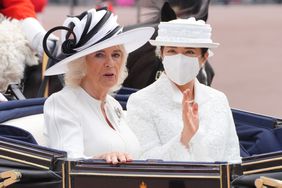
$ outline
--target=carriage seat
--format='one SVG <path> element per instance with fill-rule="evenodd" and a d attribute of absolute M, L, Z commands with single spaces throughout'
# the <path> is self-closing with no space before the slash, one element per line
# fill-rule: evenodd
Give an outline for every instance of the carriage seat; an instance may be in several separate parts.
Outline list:
<path fill-rule="evenodd" d="M 246 157 L 254 155 L 278 151 L 282 151 L 282 127 L 278 127 L 281 123 L 279 119 L 260 115 L 238 110 L 232 109 L 233 115 L 240 144 L 241 156 Z M 32 134 L 38 144 L 43 146 L 47 146 L 46 137 L 43 135 L 44 127 L 43 106 L 46 98 L 33 98 L 35 99 L 30 99 L 4 102 L 0 103 L 0 124 L 9 125 L 21 128 Z M 113 96 L 120 102 L 125 110 L 127 100 L 131 93 L 135 92 L 135 89 L 127 88 L 123 88 Z"/>
<path fill-rule="evenodd" d="M 47 142 L 44 135 L 43 136 L 44 128 L 44 118 L 42 113 L 40 114 L 31 115 L 23 117 L 10 120 L 3 123 L 1 124 L 3 125 L 15 127 L 22 129 L 26 131 L 31 134 L 34 138 L 37 144 L 41 145 L 42 146 L 47 146 Z"/>
<path fill-rule="evenodd" d="M 42 146 L 47 146 L 47 141 L 44 135 L 44 125 L 43 106 L 46 98 L 30 98 L 32 99 L 18 100 L 4 102 L 0 103 L 0 126 L 5 124 L 5 128 L 4 126 L 0 128 L 0 131 L 6 131 L 2 132 L 2 136 L 14 137 L 23 141 L 27 141 L 28 139 L 23 137 L 33 137 L 37 143 Z M 126 103 L 128 98 L 130 94 L 137 91 L 137 89 L 122 87 L 118 92 L 113 95 L 121 104 L 124 109 L 126 108 Z M 10 125 L 10 130 L 6 127 Z M 30 136 L 26 136 L 29 132 Z M 13 132 L 16 134 L 12 135 L 12 133 Z M 22 136 L 18 135 L 22 134 Z"/>
<path fill-rule="evenodd" d="M 20 133 L 22 133 L 22 136 L 27 136 L 24 131 L 31 134 L 37 143 L 42 146 L 47 146 L 47 142 L 43 134 L 44 129 L 43 106 L 46 98 L 36 98 L 32 99 L 19 100 L 4 102 L 0 103 L 0 126 L 11 126 L 10 132 L 7 127 L 1 127 L 0 130 L 7 133 L 2 132 L 1 134 L 8 134 L 11 139 L 11 131 L 14 131 L 15 135 L 19 139 L 23 140 L 19 136 Z"/>

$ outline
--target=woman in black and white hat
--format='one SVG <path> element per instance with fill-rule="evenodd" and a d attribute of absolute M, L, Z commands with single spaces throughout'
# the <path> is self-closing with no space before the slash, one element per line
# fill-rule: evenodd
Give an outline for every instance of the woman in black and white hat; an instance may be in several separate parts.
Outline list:
<path fill-rule="evenodd" d="M 154 31 L 154 28 L 143 28 L 122 32 L 122 28 L 116 21 L 117 17 L 112 13 L 106 10 L 98 10 L 92 9 L 75 17 L 70 17 L 66 19 L 63 25 L 52 29 L 47 34 L 45 38 L 46 40 L 49 34 L 58 29 L 63 29 L 62 36 L 62 48 L 61 48 L 63 59 L 46 71 L 45 75 L 65 74 L 65 79 L 66 85 L 61 91 L 50 96 L 47 100 L 44 106 L 44 111 L 47 139 L 50 147 L 67 151 L 69 158 L 93 158 L 106 159 L 107 162 L 115 163 L 128 161 L 138 157 L 139 151 L 139 144 L 137 139 L 125 123 L 122 109 L 119 103 L 112 97 L 108 93 L 113 90 L 117 85 L 121 84 L 126 75 L 125 64 L 128 53 L 144 45 L 150 38 Z M 45 44 L 46 53 L 52 58 L 56 59 L 58 57 L 52 57 Z"/>
<path fill-rule="evenodd" d="M 195 17 L 187 19 L 178 19 L 167 22 L 161 22 L 158 27 L 158 35 L 156 39 L 149 42 L 153 45 L 160 47 L 160 54 L 165 71 L 156 82 L 145 88 L 131 95 L 127 104 L 127 117 L 130 126 L 138 138 L 141 146 L 141 159 L 156 158 L 166 160 L 189 161 L 199 161 L 210 162 L 219 161 L 240 162 L 240 157 L 239 144 L 231 111 L 226 97 L 223 93 L 212 88 L 199 83 L 196 77 L 200 69 L 205 63 L 210 54 L 209 48 L 215 48 L 220 44 L 214 43 L 211 39 L 211 27 L 202 20 L 196 21 Z"/>

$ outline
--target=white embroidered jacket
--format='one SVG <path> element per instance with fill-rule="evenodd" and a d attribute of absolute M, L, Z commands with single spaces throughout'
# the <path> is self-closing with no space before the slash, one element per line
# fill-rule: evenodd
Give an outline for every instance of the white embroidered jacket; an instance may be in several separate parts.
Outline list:
<path fill-rule="evenodd" d="M 183 126 L 182 115 L 182 94 L 178 88 L 171 82 L 165 74 L 162 74 L 160 78 L 153 84 L 131 95 L 127 104 L 127 118 L 128 124 L 136 135 L 139 140 L 141 147 L 141 159 L 159 159 L 177 161 L 197 161 L 206 162 L 225 161 L 237 163 L 241 161 L 240 155 L 239 144 L 232 115 L 226 96 L 221 92 L 199 83 L 198 80 L 195 80 L 195 100 L 199 106 L 199 129 L 190 141 L 188 150 L 180 141 L 180 137 Z"/>
<path fill-rule="evenodd" d="M 90 158 L 102 154 L 115 151 L 128 153 L 132 155 L 134 159 L 138 158 L 140 146 L 136 137 L 126 124 L 121 106 L 114 98 L 108 95 L 105 101 L 105 109 L 108 120 L 109 120 L 114 128 L 113 130 L 106 121 L 102 113 L 100 100 L 96 100 L 80 87 L 72 87 L 66 86 L 63 90 L 51 95 L 46 101 L 44 107 L 44 114 L 46 130 L 45 133 L 49 147 L 66 151 L 69 158 Z"/>

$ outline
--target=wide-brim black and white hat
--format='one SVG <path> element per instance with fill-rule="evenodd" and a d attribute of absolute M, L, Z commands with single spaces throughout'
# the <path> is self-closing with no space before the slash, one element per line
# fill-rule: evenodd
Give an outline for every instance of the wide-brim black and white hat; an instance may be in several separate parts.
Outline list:
<path fill-rule="evenodd" d="M 122 28 L 117 22 L 117 16 L 109 11 L 105 10 L 98 10 L 92 9 L 86 12 L 85 12 L 78 16 L 72 17 L 67 18 L 62 26 L 55 27 L 46 33 L 43 44 L 45 52 L 49 57 L 59 61 L 58 63 L 46 70 L 45 75 L 47 76 L 52 75 L 63 74 L 67 72 L 68 68 L 67 64 L 77 59 L 97 51 L 110 47 L 118 45 L 123 45 L 127 53 L 129 53 L 144 45 L 151 37 L 154 32 L 154 28 L 150 27 L 144 27 L 122 32 Z M 61 60 L 56 58 L 52 56 L 47 48 L 46 42 L 50 34 L 57 30 L 63 30 L 61 34 L 62 43 L 61 48 L 62 54 L 66 57 Z"/>
<path fill-rule="evenodd" d="M 167 22 L 161 22 L 158 27 L 158 35 L 155 40 L 150 40 L 151 45 L 158 46 L 165 46 L 182 47 L 205 48 L 215 48 L 219 46 L 219 43 L 214 43 L 211 38 L 211 33 L 212 29 L 210 25 L 205 23 L 203 20 L 197 20 L 193 17 L 186 19 L 178 19 Z"/>

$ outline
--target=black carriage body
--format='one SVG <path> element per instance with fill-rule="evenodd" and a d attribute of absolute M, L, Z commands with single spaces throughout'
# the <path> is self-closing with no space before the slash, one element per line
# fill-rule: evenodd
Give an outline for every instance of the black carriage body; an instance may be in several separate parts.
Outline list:
<path fill-rule="evenodd" d="M 230 184 L 230 177 L 231 173 L 230 169 L 230 165 L 226 164 L 198 163 L 176 163 L 157 161 L 152 162 L 146 161 L 135 161 L 130 163 L 118 165 L 118 166 L 107 164 L 101 161 L 93 160 L 86 161 L 76 161 L 68 162 L 68 188 L 88 187 L 109 188 L 109 187 L 136 188 L 158 187 L 167 188 L 201 187 L 220 188 L 228 188 Z"/>
<path fill-rule="evenodd" d="M 3 174 L 7 173 L 10 174 L 17 173 L 18 177 L 10 187 L 17 188 L 30 188 L 34 187 L 39 188 L 62 188 L 63 173 L 64 165 L 64 160 L 66 156 L 66 152 L 58 151 L 33 144 L 31 144 L 0 137 L 0 187 L 5 187 L 5 181 L 12 177 L 3 177 Z"/>
<path fill-rule="evenodd" d="M 225 163 L 202 163 L 151 161 L 135 161 L 131 163 L 123 164 L 116 166 L 95 160 L 88 160 L 74 161 L 67 159 L 65 151 L 58 151 L 37 145 L 11 139 L 0 137 L 0 188 L 8 178 L 4 176 L 6 171 L 13 170 L 20 172 L 19 181 L 8 187 L 23 188 L 27 187 L 52 188 L 58 188 L 97 187 L 101 188 L 106 187 L 133 187 L 144 188 L 149 187 L 188 188 L 192 187 L 227 188 L 231 187 L 238 188 L 254 187 L 254 181 L 262 176 L 271 177 L 282 180 L 282 150 L 281 152 L 282 135 L 281 120 L 274 118 L 237 110 L 233 110 L 233 115 L 241 147 L 246 150 L 247 156 L 242 158 L 242 163 L 237 165 Z M 42 107 L 45 99 L 36 99 L 36 103 L 31 105 L 29 101 L 26 101 L 18 102 L 24 106 L 19 107 L 12 101 L 9 109 L 6 104 L 1 105 L 0 122 L 5 124 L 5 121 L 15 118 L 19 118 L 21 114 L 28 115 L 42 113 Z M 245 131 L 246 127 L 254 128 L 255 132 Z M 124 101 L 126 105 L 127 97 Z M 27 114 L 21 111 L 29 112 Z M 24 102 L 29 102 L 28 105 Z"/>
<path fill-rule="evenodd" d="M 257 155 L 250 157 L 244 157 L 240 166 L 241 175 L 237 178 L 233 180 L 232 185 L 235 188 L 255 188 L 255 181 L 262 177 L 266 177 L 273 178 L 277 180 L 282 180 L 282 152 L 280 151 L 281 152 L 276 152 L 264 154 Z M 278 186 L 282 187 L 282 183 Z"/>
<path fill-rule="evenodd" d="M 139 188 L 160 187 L 174 188 L 191 187 L 227 188 L 231 187 L 231 183 L 233 180 L 233 187 L 249 187 L 244 184 L 254 185 L 254 180 L 262 175 L 271 175 L 279 179 L 279 175 L 282 171 L 282 152 L 265 154 L 244 158 L 241 164 L 215 163 L 200 163 L 178 162 L 168 162 L 152 160 L 150 161 L 134 161 L 130 163 L 117 165 L 111 165 L 99 160 L 78 160 L 74 161 L 66 159 L 66 153 L 46 148 L 32 144 L 27 144 L 9 139 L 4 138 L 0 138 L 0 173 L 10 170 L 18 170 L 22 175 L 18 183 L 13 184 L 11 187 L 20 188 L 30 187 L 55 188 L 64 188 L 93 187 L 104 188 L 118 187 L 127 188 L 135 187 Z"/>
<path fill-rule="evenodd" d="M 42 147 L 37 145 L 20 142 L 5 138 L 0 138 L 0 173 L 6 172 L 12 170 L 16 171 L 20 173 L 19 182 L 10 186 L 16 188 L 36 187 L 43 188 L 79 188 L 94 187 L 103 188 L 118 187 L 127 188 L 135 187 L 139 188 L 152 187 L 169 187 L 167 188 L 196 187 L 227 188 L 229 187 L 232 174 L 230 165 L 226 163 L 197 163 L 152 161 L 136 161 L 126 164 L 114 165 L 108 164 L 100 160 L 86 160 L 74 161 L 66 159 L 66 153 Z"/>
<path fill-rule="evenodd" d="M 272 153 L 262 154 L 250 157 L 244 157 L 241 165 L 243 175 L 255 174 L 273 172 L 282 172 L 282 152 L 274 152 Z M 282 179 L 282 175 L 281 173 L 281 177 Z"/>

